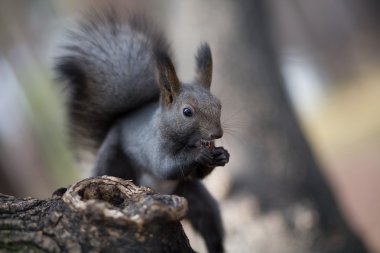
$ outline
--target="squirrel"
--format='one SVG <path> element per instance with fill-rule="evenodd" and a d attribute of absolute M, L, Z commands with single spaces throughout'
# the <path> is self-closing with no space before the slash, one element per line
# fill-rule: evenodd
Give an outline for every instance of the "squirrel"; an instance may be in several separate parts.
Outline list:
<path fill-rule="evenodd" d="M 162 32 L 155 29 L 143 15 L 132 14 L 128 11 L 113 8 L 98 10 L 94 10 L 86 15 L 76 28 L 69 30 L 67 40 L 62 46 L 62 51 L 55 61 L 55 70 L 58 78 L 68 92 L 67 107 L 71 132 L 74 142 L 96 153 L 93 172 L 93 176 L 108 175 L 133 180 L 136 184 L 150 187 L 161 193 L 176 194 L 187 198 L 189 208 L 187 216 L 191 224 L 203 237 L 209 253 L 224 252 L 223 244 L 224 232 L 219 208 L 217 203 L 200 181 L 217 166 L 223 166 L 228 163 L 230 154 L 222 147 L 215 147 L 215 140 L 224 136 L 221 124 L 221 105 L 219 100 L 209 92 L 212 76 L 212 55 L 208 43 L 202 43 L 196 54 L 196 74 L 192 83 L 183 83 L 178 79 L 172 60 L 170 47 Z"/>

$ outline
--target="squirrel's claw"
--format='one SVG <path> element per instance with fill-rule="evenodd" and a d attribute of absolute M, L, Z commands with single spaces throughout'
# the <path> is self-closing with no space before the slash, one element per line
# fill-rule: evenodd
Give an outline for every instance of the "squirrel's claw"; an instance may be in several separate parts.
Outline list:
<path fill-rule="evenodd" d="M 230 156 L 229 152 L 222 147 L 217 147 L 212 151 L 213 157 L 214 155 L 213 161 L 215 166 L 223 166 L 229 162 L 229 158 Z"/>

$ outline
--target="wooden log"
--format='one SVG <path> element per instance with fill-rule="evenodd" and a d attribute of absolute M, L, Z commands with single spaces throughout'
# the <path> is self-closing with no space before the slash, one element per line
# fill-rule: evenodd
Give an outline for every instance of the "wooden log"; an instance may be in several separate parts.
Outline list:
<path fill-rule="evenodd" d="M 19 199 L 11 196 L 0 194 L 0 252 L 68 252 L 72 253 L 89 252 L 194 252 L 191 248 L 179 220 L 184 217 L 187 211 L 187 204 L 186 199 L 176 196 L 158 194 L 148 188 L 135 186 L 132 182 L 113 177 L 103 176 L 83 180 L 66 189 L 57 190 L 51 199 L 43 200 L 29 198 Z"/>

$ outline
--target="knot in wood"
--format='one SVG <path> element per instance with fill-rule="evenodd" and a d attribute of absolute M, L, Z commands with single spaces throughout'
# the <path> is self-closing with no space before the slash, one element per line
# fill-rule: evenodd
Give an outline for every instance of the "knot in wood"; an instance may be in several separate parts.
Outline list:
<path fill-rule="evenodd" d="M 71 186 L 62 197 L 63 201 L 72 209 L 80 212 L 96 220 L 102 220 L 113 221 L 120 224 L 133 223 L 140 226 L 153 222 L 162 222 L 177 221 L 185 216 L 188 208 L 186 199 L 178 196 L 157 194 L 150 188 L 136 186 L 131 181 L 109 176 L 102 176 L 83 180 Z"/>

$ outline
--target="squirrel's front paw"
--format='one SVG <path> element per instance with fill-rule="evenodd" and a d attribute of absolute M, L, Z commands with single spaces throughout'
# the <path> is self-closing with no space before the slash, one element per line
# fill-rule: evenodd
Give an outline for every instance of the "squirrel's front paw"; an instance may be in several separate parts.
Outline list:
<path fill-rule="evenodd" d="M 201 179 L 210 174 L 213 169 L 215 168 L 214 161 L 214 157 L 212 153 L 208 148 L 204 147 L 203 146 L 197 155 L 197 156 L 195 160 L 195 165 L 191 174 L 189 175 L 191 179 Z"/>
<path fill-rule="evenodd" d="M 202 148 L 195 160 L 196 160 L 197 163 L 204 167 L 213 167 L 214 165 L 214 157 L 210 150 L 206 148 Z"/>
<path fill-rule="evenodd" d="M 217 147 L 212 150 L 213 160 L 213 165 L 216 166 L 223 166 L 229 162 L 229 158 L 230 156 L 229 152 L 222 147 Z"/>
<path fill-rule="evenodd" d="M 216 166 L 223 166 L 227 163 L 229 162 L 229 158 L 230 156 L 227 150 L 226 150 L 222 147 L 213 147 L 211 150 L 209 147 L 205 147 L 200 150 L 200 151 L 196 159 L 195 160 L 198 166 L 196 166 L 194 171 L 190 174 L 190 177 L 193 178 L 201 179 L 211 173 Z"/>

